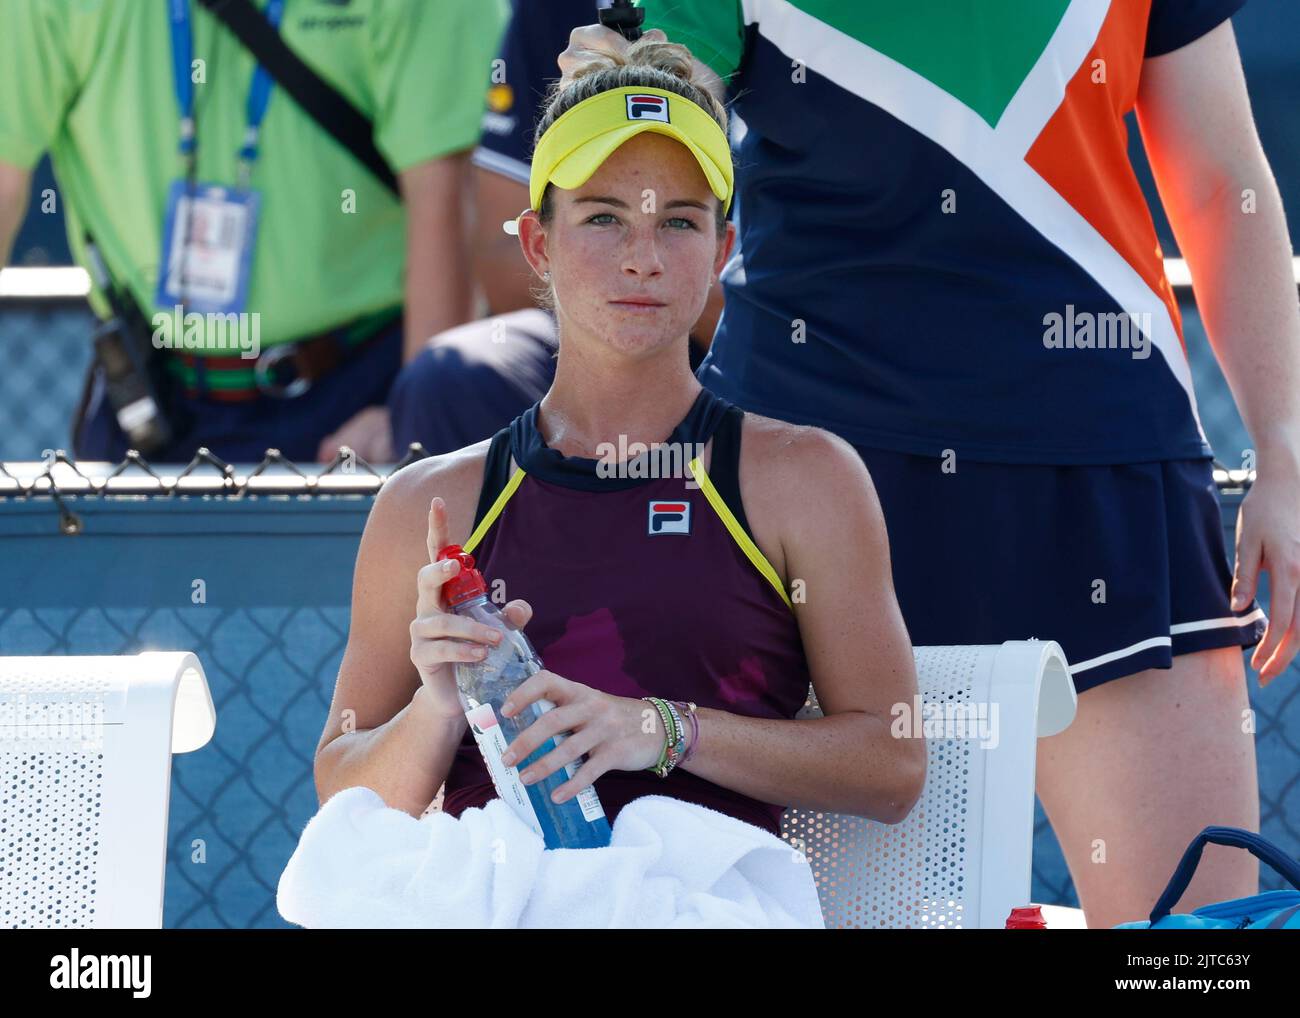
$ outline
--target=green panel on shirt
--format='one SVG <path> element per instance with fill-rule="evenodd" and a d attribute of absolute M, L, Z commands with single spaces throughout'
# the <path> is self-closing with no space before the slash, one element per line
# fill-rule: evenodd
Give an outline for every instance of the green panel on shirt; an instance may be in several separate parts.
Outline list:
<path fill-rule="evenodd" d="M 144 310 L 152 310 L 167 189 L 181 171 L 166 0 L 0 0 L 0 159 L 30 169 L 45 149 L 51 153 L 75 258 L 86 265 L 82 233 L 91 230 L 115 279 L 126 282 Z M 261 338 L 265 346 L 319 332 L 403 302 L 406 217 L 400 202 L 277 86 L 271 96 L 251 185 L 262 194 L 262 214 L 250 283 L 248 310 L 262 313 Z M 287 0 L 281 31 L 289 47 L 375 123 L 375 142 L 396 173 L 427 160 L 471 148 L 477 140 L 486 86 L 508 9 L 506 0 L 353 0 L 345 5 L 311 0 Z M 195 84 L 199 181 L 234 185 L 253 58 L 206 10 L 193 3 L 194 58 L 204 61 L 206 83 Z M 344 212 L 345 191 L 354 196 L 355 213 Z"/>
<path fill-rule="evenodd" d="M 1069 4 L 1069 0 L 1041 0 L 1029 5 L 1020 0 L 910 0 L 906 3 L 864 2 L 846 4 L 839 0 L 799 0 L 793 5 L 871 47 L 933 82 L 976 112 L 993 126 L 1045 48 Z M 998 54 L 998 61 L 969 59 L 971 51 Z"/>
<path fill-rule="evenodd" d="M 725 81 L 737 70 L 743 57 L 744 43 L 744 23 L 740 0 L 639 0 L 638 6 L 646 9 L 644 30 L 659 28 L 668 36 L 669 41 L 686 45 L 695 57 L 708 66 Z"/>
<path fill-rule="evenodd" d="M 993 126 L 1046 46 L 1069 4 L 1069 0 L 1043 0 L 1027 5 L 1021 0 L 910 0 L 905 4 L 884 0 L 793 0 L 791 5 L 918 73 L 971 108 Z M 672 41 L 680 41 L 724 78 L 738 67 L 743 55 L 743 15 L 740 0 L 641 0 L 647 11 L 646 28 L 662 28 Z M 997 61 L 969 59 L 971 51 L 998 53 Z"/>

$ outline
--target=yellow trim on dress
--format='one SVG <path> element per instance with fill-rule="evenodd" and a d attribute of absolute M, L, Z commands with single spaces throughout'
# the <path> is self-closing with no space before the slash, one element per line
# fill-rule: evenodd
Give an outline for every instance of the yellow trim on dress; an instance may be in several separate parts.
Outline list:
<path fill-rule="evenodd" d="M 738 521 L 712 483 L 703 466 L 699 456 L 690 461 L 690 468 L 703 493 L 738 545 L 751 562 L 776 590 L 787 606 L 793 611 L 792 603 L 775 570 Z"/>
<path fill-rule="evenodd" d="M 525 472 L 520 466 L 517 469 L 490 508 L 462 549 L 466 552 L 472 552 L 485 535 L 525 476 Z"/>

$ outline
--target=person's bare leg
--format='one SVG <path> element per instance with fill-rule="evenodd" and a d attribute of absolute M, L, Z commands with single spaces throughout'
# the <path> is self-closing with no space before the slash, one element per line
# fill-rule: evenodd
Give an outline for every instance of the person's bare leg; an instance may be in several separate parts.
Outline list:
<path fill-rule="evenodd" d="M 1174 657 L 1172 669 L 1151 669 L 1108 682 L 1080 695 L 1076 720 L 1062 734 L 1038 740 L 1036 789 L 1060 843 L 1090 928 L 1104 928 L 1147 917 L 1191 839 L 1207 825 L 1230 825 L 1258 831 L 1259 809 L 1253 721 L 1250 717 L 1242 654 L 1239 648 L 1224 648 Z M 1197 873 L 1175 910 L 1183 913 L 1211 902 L 1257 893 L 1259 863 L 1243 849 L 1211 845 L 1205 848 Z"/>

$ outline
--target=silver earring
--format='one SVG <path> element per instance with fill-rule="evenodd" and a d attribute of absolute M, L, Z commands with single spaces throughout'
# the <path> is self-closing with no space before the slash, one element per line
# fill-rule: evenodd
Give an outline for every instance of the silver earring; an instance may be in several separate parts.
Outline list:
<path fill-rule="evenodd" d="M 549 282 L 551 275 L 549 271 L 545 271 L 543 274 L 543 280 Z"/>

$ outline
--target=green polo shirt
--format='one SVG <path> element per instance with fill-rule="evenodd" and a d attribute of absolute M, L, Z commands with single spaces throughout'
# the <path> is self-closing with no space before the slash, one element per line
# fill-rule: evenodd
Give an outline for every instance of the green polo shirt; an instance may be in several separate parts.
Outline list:
<path fill-rule="evenodd" d="M 0 0 L 0 159 L 27 169 L 49 150 L 75 258 L 85 266 L 83 231 L 93 234 L 114 279 L 127 284 L 146 313 L 153 311 L 167 190 L 181 172 L 167 0 Z M 248 311 L 260 312 L 262 344 L 284 342 L 402 304 L 406 222 L 402 204 L 277 86 L 270 97 L 251 186 L 261 192 L 262 213 L 250 277 Z M 475 145 L 493 58 L 508 10 L 505 0 L 287 0 L 280 32 L 288 46 L 375 123 L 375 143 L 395 172 Z M 195 59 L 205 80 L 195 85 L 199 181 L 234 185 L 254 62 L 248 51 L 205 9 L 191 2 Z M 95 293 L 91 302 L 102 315 L 106 306 Z"/>

